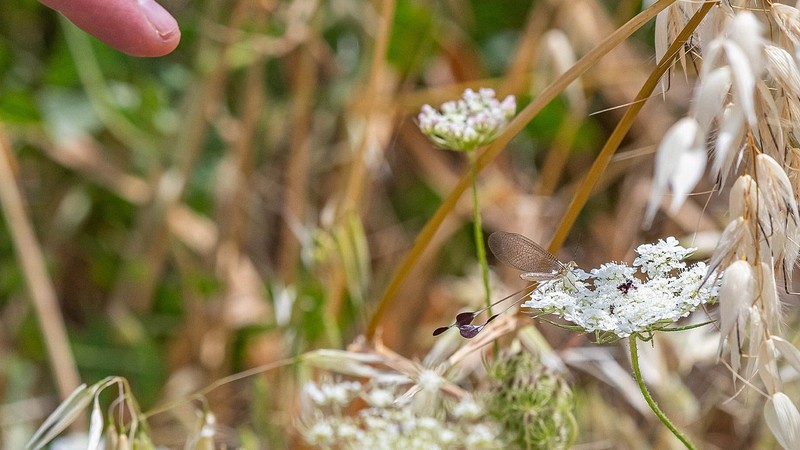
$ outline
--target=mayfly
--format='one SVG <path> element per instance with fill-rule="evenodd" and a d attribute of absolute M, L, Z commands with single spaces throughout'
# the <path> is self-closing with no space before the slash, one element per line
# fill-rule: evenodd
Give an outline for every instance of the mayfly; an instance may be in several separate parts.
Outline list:
<path fill-rule="evenodd" d="M 535 242 L 519 234 L 499 231 L 489 235 L 488 244 L 493 254 L 501 261 L 524 272 L 519 276 L 526 281 L 540 282 L 565 278 L 569 271 L 575 268 L 576 264 L 572 262 L 565 264 L 561 262 L 553 255 Z M 483 325 L 471 325 L 472 320 L 479 314 L 515 296 L 529 288 L 525 288 L 499 300 L 480 310 L 473 312 L 463 312 L 457 315 L 455 323 L 449 326 L 437 328 L 433 334 L 437 336 L 452 327 L 458 327 L 463 338 L 471 338 L 478 334 L 487 324 L 522 300 L 525 296 L 518 298 L 502 311 L 489 317 Z"/>

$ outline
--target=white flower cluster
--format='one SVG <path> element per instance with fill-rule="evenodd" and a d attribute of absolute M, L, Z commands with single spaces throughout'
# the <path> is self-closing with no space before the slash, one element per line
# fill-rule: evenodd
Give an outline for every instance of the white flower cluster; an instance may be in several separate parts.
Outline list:
<path fill-rule="evenodd" d="M 361 390 L 361 384 L 357 382 L 346 382 L 318 384 L 313 382 L 309 382 L 304 385 L 304 392 L 307 397 L 318 406 L 331 405 L 336 405 L 343 406 L 347 404 L 355 398 Z"/>
<path fill-rule="evenodd" d="M 441 112 L 426 104 L 422 108 L 418 118 L 419 126 L 422 132 L 426 135 L 439 147 L 452 150 L 465 151 L 474 150 L 494 139 L 500 131 L 505 127 L 516 112 L 516 104 L 514 96 L 508 96 L 501 102 L 495 98 L 495 90 L 488 88 L 482 88 L 477 92 L 470 89 L 465 90 L 461 100 L 447 102 L 441 105 Z"/>
<path fill-rule="evenodd" d="M 641 245 L 635 250 L 639 254 L 632 266 L 622 263 L 612 263 L 604 264 L 588 273 L 578 269 L 570 272 L 566 277 L 542 283 L 539 287 L 522 306 L 558 315 L 580 327 L 585 331 L 611 335 L 621 338 L 637 333 L 655 331 L 689 314 L 699 306 L 715 299 L 717 294 L 717 287 L 702 284 L 707 272 L 707 266 L 701 262 L 688 267 L 683 260 L 694 250 L 681 247 L 673 236 L 654 244 Z"/>
<path fill-rule="evenodd" d="M 308 444 L 322 448 L 361 449 L 448 449 L 455 448 L 500 449 L 505 448 L 498 424 L 486 419 L 483 407 L 470 396 L 466 396 L 450 407 L 450 412 L 443 414 L 422 414 L 407 405 L 399 405 L 395 402 L 396 394 L 391 387 L 371 385 L 363 389 L 358 382 L 328 382 L 319 384 L 311 382 L 305 384 L 304 393 L 314 406 L 313 411 L 305 413 L 299 430 Z M 358 394 L 370 406 L 353 415 L 343 415 L 346 404 Z"/>

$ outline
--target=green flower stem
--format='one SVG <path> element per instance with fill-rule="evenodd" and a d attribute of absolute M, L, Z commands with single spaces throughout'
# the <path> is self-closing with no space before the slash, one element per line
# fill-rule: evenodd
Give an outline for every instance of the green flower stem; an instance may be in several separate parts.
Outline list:
<path fill-rule="evenodd" d="M 652 410 L 663 424 L 689 449 L 694 450 L 697 449 L 692 442 L 681 432 L 677 429 L 658 406 L 650 394 L 643 380 L 639 366 L 637 344 L 638 334 L 632 334 L 629 339 L 630 356 L 635 378 L 646 401 Z"/>
<path fill-rule="evenodd" d="M 488 310 L 488 315 L 492 316 L 491 301 L 491 296 L 488 265 L 485 248 L 481 221 L 477 182 L 477 175 L 476 152 L 470 152 L 470 165 L 473 199 L 473 232 L 477 254 L 481 268 L 485 295 L 485 299 Z"/>

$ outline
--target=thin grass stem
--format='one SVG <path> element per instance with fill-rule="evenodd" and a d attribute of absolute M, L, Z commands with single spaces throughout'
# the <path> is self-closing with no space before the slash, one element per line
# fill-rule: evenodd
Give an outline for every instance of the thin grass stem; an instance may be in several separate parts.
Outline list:
<path fill-rule="evenodd" d="M 478 173 L 499 155 L 514 136 L 521 132 L 528 123 L 546 106 L 568 86 L 580 76 L 587 71 L 601 58 L 656 16 L 660 12 L 672 4 L 676 0 L 659 0 L 623 25 L 585 55 L 573 66 L 549 85 L 525 108 L 510 122 L 508 126 L 477 158 L 474 169 Z M 468 172 L 460 180 L 419 233 L 413 245 L 396 269 L 380 300 L 377 308 L 371 318 L 365 334 L 368 340 L 373 338 L 385 314 L 399 289 L 445 219 L 455 207 L 458 201 L 471 183 Z"/>
<path fill-rule="evenodd" d="M 677 56 L 680 49 L 689 38 L 705 16 L 717 2 L 706 2 L 694 15 L 668 49 L 662 59 L 643 85 L 635 99 L 627 110 L 595 160 L 584 180 L 576 192 L 561 221 L 548 248 L 551 253 L 555 253 L 560 249 L 583 207 L 586 203 L 593 189 L 605 171 L 614 155 L 633 124 L 637 116 L 644 105 L 646 99 L 650 97 L 661 79 Z"/>
<path fill-rule="evenodd" d="M 13 169 L 15 158 L 4 129 L 0 123 L 0 205 L 7 224 L 10 237 L 25 280 L 32 304 L 42 331 L 43 339 L 51 367 L 53 379 L 62 399 L 66 399 L 80 385 L 80 378 L 69 342 L 66 329 L 54 285 L 48 273 L 44 253 L 37 238 Z"/>

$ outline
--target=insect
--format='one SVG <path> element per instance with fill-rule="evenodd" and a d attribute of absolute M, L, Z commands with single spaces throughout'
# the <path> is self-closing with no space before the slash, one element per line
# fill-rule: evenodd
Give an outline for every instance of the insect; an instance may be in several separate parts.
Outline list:
<path fill-rule="evenodd" d="M 556 257 L 532 240 L 519 234 L 499 231 L 489 235 L 488 244 L 493 254 L 501 261 L 524 272 L 519 276 L 526 281 L 540 282 L 563 278 L 571 270 L 578 266 L 573 262 L 564 265 Z M 452 327 L 458 327 L 463 338 L 471 338 L 478 334 L 487 324 L 522 300 L 526 296 L 521 296 L 500 312 L 489 317 L 483 325 L 472 325 L 471 323 L 477 315 L 529 289 L 525 288 L 493 303 L 489 306 L 474 312 L 463 312 L 457 315 L 455 323 L 445 327 L 439 327 L 432 333 L 435 337 Z"/>
<path fill-rule="evenodd" d="M 519 234 L 499 231 L 489 236 L 488 243 L 490 248 L 495 256 L 503 262 L 522 271 L 521 278 L 528 281 L 545 281 L 563 278 L 569 271 L 577 266 L 574 261 L 564 265 L 556 257 L 532 240 Z"/>
<path fill-rule="evenodd" d="M 623 283 L 617 286 L 617 289 L 622 293 L 626 295 L 628 294 L 628 292 L 632 289 L 636 289 L 636 286 L 634 285 L 632 280 L 628 280 Z"/>

